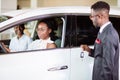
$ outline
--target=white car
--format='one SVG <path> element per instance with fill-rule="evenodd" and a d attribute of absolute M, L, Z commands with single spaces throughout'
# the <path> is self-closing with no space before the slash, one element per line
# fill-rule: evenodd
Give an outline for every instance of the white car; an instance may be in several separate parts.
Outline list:
<path fill-rule="evenodd" d="M 18 16 L 25 13 L 26 12 L 30 11 L 32 9 L 23 9 L 21 10 L 16 10 L 3 13 L 1 13 L 0 18 L 0 22 L 2 22 L 14 17 Z"/>
<path fill-rule="evenodd" d="M 59 38 L 59 42 L 56 41 L 57 48 L 51 49 L 43 49 L 37 50 L 23 51 L 7 53 L 6 52 L 2 46 L 1 45 L 0 54 L 0 80 L 92 80 L 92 73 L 93 63 L 94 59 L 91 57 L 89 57 L 87 52 L 83 51 L 80 47 L 81 44 L 87 44 L 92 48 L 98 32 L 98 29 L 95 28 L 89 18 L 90 12 L 90 8 L 88 7 L 83 7 L 75 6 L 71 7 L 69 6 L 67 7 L 57 7 L 41 8 L 34 10 L 29 11 L 24 13 L 20 15 L 0 23 L 0 41 L 5 43 L 7 47 L 8 46 L 11 38 L 15 36 L 14 35 L 13 27 L 19 24 L 24 24 L 30 34 L 29 36 L 34 40 L 36 39 L 36 34 L 35 29 L 39 20 L 47 18 L 52 18 L 56 21 L 58 25 L 55 30 L 56 34 Z M 110 15 L 110 19 L 113 24 L 117 30 L 120 36 L 120 10 L 112 9 L 111 10 Z"/>

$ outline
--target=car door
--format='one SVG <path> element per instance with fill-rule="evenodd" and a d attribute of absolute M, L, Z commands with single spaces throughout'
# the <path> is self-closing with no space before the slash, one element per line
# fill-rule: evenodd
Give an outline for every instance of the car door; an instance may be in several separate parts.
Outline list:
<path fill-rule="evenodd" d="M 15 53 L 0 55 L 0 79 L 3 80 L 69 80 L 69 76 L 70 70 L 69 65 L 70 67 L 70 61 L 69 63 L 70 59 L 70 50 L 68 49 L 52 49 L 50 50 L 46 50 L 42 51 L 41 49 L 41 51 L 37 50 L 39 51 L 35 51 L 25 52 Z"/>
<path fill-rule="evenodd" d="M 89 57 L 87 52 L 82 52 L 84 51 L 80 48 L 71 48 L 71 80 L 75 80 L 73 79 L 78 80 L 92 80 L 92 74 L 93 62 L 93 58 Z"/>
<path fill-rule="evenodd" d="M 71 33 L 69 37 L 72 37 L 69 39 L 71 44 L 70 43 L 71 51 L 71 78 L 69 79 L 74 80 L 92 80 L 92 72 L 94 60 L 95 59 L 87 55 L 90 54 L 79 47 L 81 46 L 79 45 L 84 44 L 90 45 L 88 46 L 91 48 L 95 48 L 93 47 L 94 43 L 94 42 L 97 36 L 97 34 L 99 30 L 99 28 L 95 28 L 89 18 L 89 16 L 85 15 L 87 16 L 74 15 L 76 16 L 71 16 L 69 20 L 71 19 L 72 26 L 71 27 L 71 31 L 70 31 Z M 118 33 L 119 34 L 120 34 L 119 31 L 120 33 L 119 25 L 119 21 L 120 19 L 117 17 L 110 17 L 110 20 L 113 24 Z"/>
<path fill-rule="evenodd" d="M 70 80 L 70 49 L 68 48 L 62 48 L 64 47 L 65 29 L 65 21 L 64 17 L 60 17 L 62 21 L 62 29 L 61 27 L 62 32 L 61 39 L 61 47 L 59 48 L 50 49 L 36 50 L 23 51 L 7 53 L 1 53 L 0 56 L 0 79 L 3 80 Z M 20 23 L 16 21 L 16 23 L 20 24 L 22 23 Z M 31 29 L 34 30 L 34 28 Z M 3 34 L 2 34 L 3 36 L 5 35 Z M 57 20 L 58 22 L 58 17 Z M 18 24 L 13 24 L 16 25 Z M 21 20 L 20 22 L 22 22 Z"/>
<path fill-rule="evenodd" d="M 69 20 L 71 20 L 71 31 L 69 32 L 72 32 L 68 35 L 71 35 L 68 37 L 70 37 L 69 41 L 70 39 L 71 55 L 71 78 L 69 79 L 74 80 L 92 80 L 92 75 L 93 63 L 94 59 L 93 58 L 88 56 L 88 52 L 82 50 L 82 48 L 80 48 L 81 43 L 82 44 L 86 44 L 90 46 L 91 47 L 93 47 L 94 41 L 96 37 L 98 29 L 96 32 L 96 30 L 93 26 L 90 20 L 89 21 L 89 17 L 87 16 L 71 15 L 73 16 L 69 16 Z M 68 25 L 66 26 L 69 26 L 69 22 Z"/>

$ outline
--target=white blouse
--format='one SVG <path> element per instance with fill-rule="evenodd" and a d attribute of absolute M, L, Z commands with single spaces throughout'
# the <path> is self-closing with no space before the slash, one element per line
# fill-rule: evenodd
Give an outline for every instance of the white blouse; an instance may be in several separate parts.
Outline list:
<path fill-rule="evenodd" d="M 41 49 L 46 49 L 47 48 L 47 44 L 50 43 L 54 43 L 54 41 L 53 41 L 49 38 L 46 40 L 39 39 L 34 41 L 29 45 L 28 50 L 32 50 Z"/>

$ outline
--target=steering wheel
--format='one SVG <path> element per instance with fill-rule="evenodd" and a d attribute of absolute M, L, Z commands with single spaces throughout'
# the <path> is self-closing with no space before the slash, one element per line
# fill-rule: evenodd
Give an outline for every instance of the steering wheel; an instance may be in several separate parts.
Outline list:
<path fill-rule="evenodd" d="M 7 51 L 4 47 L 1 41 L 0 44 L 0 53 L 7 53 Z"/>

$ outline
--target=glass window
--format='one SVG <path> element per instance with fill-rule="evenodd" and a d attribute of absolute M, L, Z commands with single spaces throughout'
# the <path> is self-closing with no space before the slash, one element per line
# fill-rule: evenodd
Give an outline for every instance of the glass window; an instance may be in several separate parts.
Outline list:
<path fill-rule="evenodd" d="M 77 24 L 77 30 L 76 28 L 77 39 L 77 44 L 82 44 L 93 45 L 96 38 L 97 37 L 98 29 L 94 27 L 91 21 L 88 16 L 77 16 L 77 22 L 76 20 Z"/>
<path fill-rule="evenodd" d="M 36 29 L 38 25 L 39 21 L 43 20 L 45 19 L 39 19 L 31 21 L 30 21 L 23 23 L 17 24 L 17 25 L 12 27 L 12 28 L 6 30 L 0 33 L 0 42 L 4 43 L 7 48 L 11 47 L 10 46 L 10 43 L 13 38 L 16 37 L 18 36 L 15 34 L 15 27 L 22 24 L 23 26 L 24 24 L 25 29 L 24 30 L 24 34 L 28 36 L 29 37 L 34 41 L 38 39 L 39 39 L 37 35 Z M 55 20 L 56 23 L 53 27 L 53 32 L 55 33 L 55 37 L 53 37 L 54 39 L 55 45 L 56 43 L 57 48 L 60 47 L 61 47 L 62 32 L 63 22 L 61 18 L 62 17 L 53 17 L 50 19 Z M 4 51 L 2 50 L 4 49 L 0 48 L 0 53 Z M 23 42 L 23 44 L 21 46 L 25 44 Z M 24 51 L 28 50 L 26 49 L 27 50 L 22 50 Z M 17 46 L 12 46 L 15 47 Z M 18 52 L 17 50 L 16 52 Z"/>
<path fill-rule="evenodd" d="M 93 45 L 95 40 L 97 36 L 98 30 L 100 29 L 95 28 L 92 23 L 90 19 L 89 20 L 89 16 L 73 16 L 72 21 L 71 36 L 71 46 L 80 46 L 82 44 Z"/>
<path fill-rule="evenodd" d="M 119 35 L 119 39 L 120 37 L 120 18 L 118 17 L 110 17 L 110 21 L 111 21 L 114 27 L 117 31 Z"/>
<path fill-rule="evenodd" d="M 94 27 L 92 22 L 89 18 L 89 16 L 68 16 L 68 21 L 66 22 L 68 22 L 67 26 L 67 30 L 66 37 L 67 35 L 66 40 L 66 44 L 67 42 L 71 43 L 69 45 L 69 47 L 79 47 L 81 44 L 94 45 L 95 40 L 97 36 L 97 34 L 99 30 L 99 28 L 96 28 Z M 114 24 L 113 25 L 117 31 L 120 37 L 120 27 L 119 29 L 120 25 L 119 21 L 120 23 L 120 18 L 118 17 L 110 17 L 110 21 Z"/>

